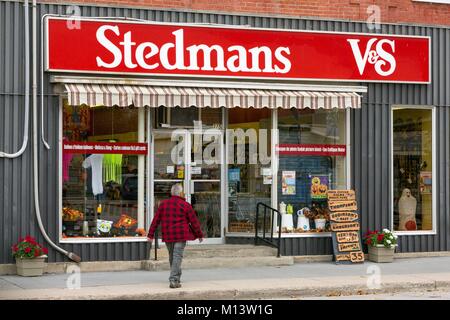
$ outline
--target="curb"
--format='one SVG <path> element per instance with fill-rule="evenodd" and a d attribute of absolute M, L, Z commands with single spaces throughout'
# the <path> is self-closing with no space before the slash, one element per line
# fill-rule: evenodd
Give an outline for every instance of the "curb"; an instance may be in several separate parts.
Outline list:
<path fill-rule="evenodd" d="M 450 288 L 450 281 L 428 280 L 426 281 L 412 282 L 390 283 L 384 284 L 380 289 L 368 289 L 366 284 L 355 284 L 343 286 L 330 286 L 326 287 L 316 286 L 311 286 L 303 288 L 288 287 L 272 288 L 213 289 L 207 289 L 183 288 L 171 291 L 166 290 L 151 292 L 147 290 L 142 290 L 133 294 L 126 293 L 122 294 L 89 292 L 70 295 L 61 295 L 57 293 L 51 294 L 40 294 L 37 289 L 35 297 L 24 294 L 13 299 L 26 300 L 44 300 L 48 299 L 55 300 L 157 300 L 243 300 L 247 299 L 251 300 L 264 299 L 306 299 L 314 297 L 332 297 L 341 296 L 379 294 L 385 294 L 416 291 L 433 291 Z M 9 298 L 0 296 L 0 300 Z M 86 291 L 90 288 L 84 288 Z"/>

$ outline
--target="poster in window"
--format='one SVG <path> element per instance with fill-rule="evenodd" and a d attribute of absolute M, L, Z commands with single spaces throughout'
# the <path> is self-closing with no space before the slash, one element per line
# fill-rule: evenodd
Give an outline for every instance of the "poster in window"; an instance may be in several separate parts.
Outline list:
<path fill-rule="evenodd" d="M 266 185 L 271 185 L 272 183 L 272 177 L 271 175 L 267 176 L 265 176 L 267 175 L 263 176 L 263 184 Z"/>
<path fill-rule="evenodd" d="M 430 171 L 421 171 L 420 174 L 420 192 L 423 194 L 431 194 L 432 190 L 432 172 Z"/>
<path fill-rule="evenodd" d="M 295 195 L 296 193 L 296 172 L 294 171 L 282 171 L 282 194 L 285 195 Z"/>
<path fill-rule="evenodd" d="M 177 178 L 180 179 L 184 179 L 184 166 L 177 166 Z"/>
<path fill-rule="evenodd" d="M 239 181 L 240 181 L 240 168 L 233 168 L 228 170 L 228 179 L 230 182 Z"/>
<path fill-rule="evenodd" d="M 311 178 L 311 199 L 314 200 L 318 200 L 327 199 L 327 194 L 329 183 L 329 177 L 326 175 L 312 175 Z"/>

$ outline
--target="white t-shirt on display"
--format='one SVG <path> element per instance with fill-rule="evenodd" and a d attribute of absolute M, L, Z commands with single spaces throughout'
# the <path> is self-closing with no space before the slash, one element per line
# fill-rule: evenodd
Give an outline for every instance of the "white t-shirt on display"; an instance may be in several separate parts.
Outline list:
<path fill-rule="evenodd" d="M 102 194 L 103 192 L 103 182 L 102 184 L 103 178 L 102 180 L 103 174 L 103 154 L 92 154 L 83 161 L 82 166 L 86 169 L 91 167 L 92 169 L 92 191 L 94 195 Z"/>

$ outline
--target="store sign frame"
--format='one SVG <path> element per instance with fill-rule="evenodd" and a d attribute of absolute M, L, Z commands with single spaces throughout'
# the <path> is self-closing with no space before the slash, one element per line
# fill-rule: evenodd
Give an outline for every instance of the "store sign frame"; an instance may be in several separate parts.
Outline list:
<path fill-rule="evenodd" d="M 329 145 L 325 144 L 278 144 L 276 147 L 277 154 L 282 155 L 288 155 L 319 156 L 346 156 L 347 152 L 347 146 L 344 144 Z"/>
<path fill-rule="evenodd" d="M 55 72 L 74 72 L 78 73 L 189 77 L 276 80 L 302 80 L 364 82 L 431 83 L 431 37 L 376 34 L 252 28 L 237 26 L 177 24 L 90 18 L 79 18 L 79 28 L 73 28 L 70 17 L 60 17 L 46 16 L 45 21 L 45 45 L 46 51 L 45 70 Z"/>
<path fill-rule="evenodd" d="M 114 143 L 106 142 L 71 142 L 67 141 L 63 143 L 63 153 L 84 154 L 120 154 L 143 155 L 148 155 L 148 143 L 136 143 L 112 142 Z"/>

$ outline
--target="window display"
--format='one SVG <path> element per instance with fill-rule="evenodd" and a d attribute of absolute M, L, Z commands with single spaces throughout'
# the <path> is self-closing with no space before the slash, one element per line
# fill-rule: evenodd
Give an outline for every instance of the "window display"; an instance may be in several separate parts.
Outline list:
<path fill-rule="evenodd" d="M 327 207 L 327 191 L 333 189 L 347 189 L 346 180 L 346 110 L 340 109 L 325 110 L 299 109 L 292 109 L 288 110 L 278 110 L 278 121 L 279 143 L 277 150 L 279 159 L 278 184 L 278 204 L 282 203 L 293 207 L 293 227 L 289 228 L 282 224 L 282 232 L 313 233 L 330 231 L 329 214 Z"/>
<path fill-rule="evenodd" d="M 393 179 L 394 205 L 393 222 L 395 231 L 420 231 L 433 230 L 432 195 L 433 146 L 432 141 L 432 109 L 405 108 L 395 108 L 393 112 Z"/>
<path fill-rule="evenodd" d="M 146 201 L 145 196 L 145 159 L 147 152 L 147 147 L 145 135 L 145 109 L 109 107 L 68 106 L 65 100 L 63 109 L 62 182 L 62 239 L 77 238 L 126 237 L 145 236 L 142 231 L 146 229 L 145 220 Z"/>
<path fill-rule="evenodd" d="M 260 201 L 270 206 L 271 198 L 271 177 L 272 173 L 270 169 L 270 163 L 262 163 L 261 158 L 253 159 L 251 157 L 265 154 L 270 160 L 271 152 L 271 145 L 270 134 L 267 134 L 266 142 L 260 139 L 259 130 L 264 129 L 270 132 L 271 126 L 271 110 L 267 109 L 247 109 L 235 108 L 229 110 L 228 117 L 228 130 L 240 130 L 248 134 L 244 140 L 227 138 L 228 152 L 228 232 L 244 232 L 253 233 L 255 228 L 256 204 Z M 254 132 L 253 140 L 248 137 Z M 232 153 L 233 158 L 229 157 Z M 267 222 L 267 226 L 271 225 Z"/>

